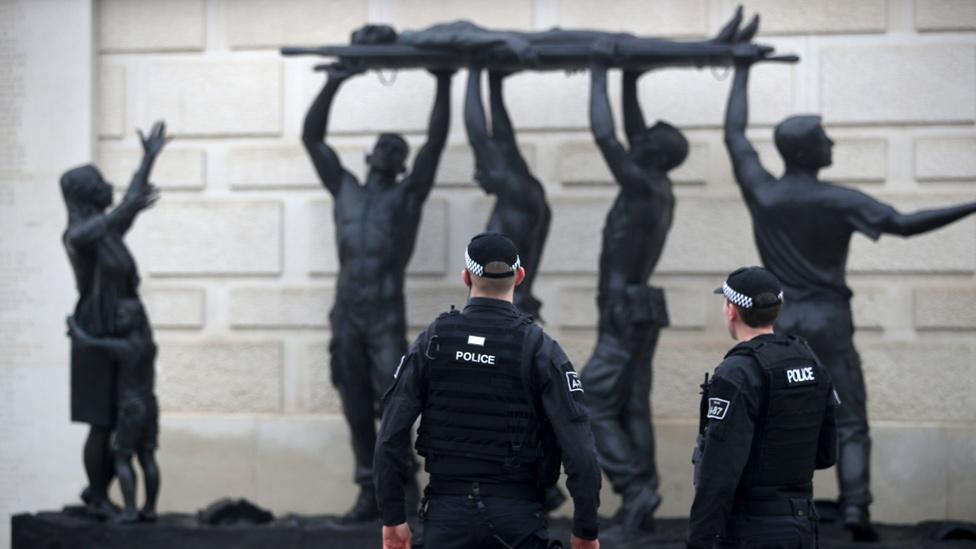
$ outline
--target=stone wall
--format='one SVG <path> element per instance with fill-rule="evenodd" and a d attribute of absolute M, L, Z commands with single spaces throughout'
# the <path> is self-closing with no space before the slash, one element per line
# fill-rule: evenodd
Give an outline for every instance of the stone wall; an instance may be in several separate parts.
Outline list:
<path fill-rule="evenodd" d="M 680 38 L 706 37 L 724 24 L 736 0 L 532 0 L 460 1 L 410 0 L 169 0 L 158 2 L 103 0 L 93 3 L 94 72 L 93 130 L 98 137 L 94 161 L 122 189 L 141 156 L 135 129 L 164 117 L 176 138 L 159 162 L 154 179 L 164 192 L 158 207 L 141 217 L 129 240 L 144 275 L 144 292 L 160 345 L 158 390 L 164 411 L 160 458 L 165 477 L 160 504 L 166 509 L 193 510 L 224 494 L 249 497 L 280 512 L 341 512 L 352 500 L 350 450 L 337 396 L 328 381 L 328 321 L 337 266 L 330 203 L 300 145 L 301 119 L 324 77 L 310 70 L 320 59 L 281 59 L 277 47 L 344 42 L 350 31 L 368 20 L 410 29 L 462 17 L 490 26 L 524 29 L 586 26 Z M 976 4 L 966 0 L 750 0 L 745 10 L 763 14 L 760 40 L 802 57 L 800 65 L 759 65 L 751 82 L 751 135 L 771 172 L 783 169 L 772 145 L 772 125 L 792 112 L 821 112 L 837 147 L 824 177 L 858 188 L 907 210 L 976 199 Z M 854 237 L 849 268 L 875 436 L 873 484 L 877 519 L 976 518 L 976 482 L 968 471 L 976 455 L 976 344 L 976 223 L 971 219 L 914 239 Z M 657 349 L 653 398 L 666 515 L 686 514 L 691 497 L 689 457 L 696 423 L 698 383 L 730 344 L 709 290 L 738 265 L 758 263 L 747 216 L 731 174 L 720 131 L 730 78 L 724 70 L 664 70 L 644 77 L 640 92 L 645 113 L 681 126 L 693 146 L 688 162 L 674 173 L 678 201 L 674 226 L 653 283 L 665 287 L 673 321 Z M 581 368 L 594 342 L 596 269 L 603 219 L 615 188 L 587 129 L 587 74 L 529 73 L 510 78 L 506 97 L 527 159 L 547 188 L 554 218 L 537 286 L 548 327 Z M 491 204 L 471 181 L 472 165 L 460 117 L 464 74 L 454 81 L 451 134 L 434 192 L 427 204 L 408 282 L 408 317 L 413 335 L 437 312 L 465 299 L 457 280 L 463 246 L 483 225 Z M 364 154 L 378 131 L 403 131 L 414 149 L 422 142 L 434 81 L 422 71 L 403 71 L 387 86 L 373 73 L 348 81 L 335 103 L 331 139 L 349 170 L 362 175 Z M 20 326 L 14 345 L 56 341 L 54 356 L 66 362 L 66 347 L 55 321 Z M 25 223 L 21 235 L 32 245 L 53 247 L 62 225 Z M 43 280 L 29 283 L 35 291 L 72 280 L 64 259 L 53 257 Z M 74 426 L 64 463 L 77 481 L 68 493 L 84 485 L 76 444 L 83 431 Z M 17 206 L 51 209 L 54 192 L 17 197 Z M 832 472 L 818 474 L 819 496 L 835 495 Z M 74 301 L 71 292 L 59 291 L 52 310 L 67 312 Z M 23 271 L 14 258 L 3 263 L 3 276 L 18 277 Z M 607 491 L 604 510 L 612 512 L 618 501 Z M 23 364 L 5 357 L 3 374 Z M 60 159 L 46 169 L 55 173 L 70 164 Z M 612 76 L 611 89 L 616 104 L 620 78 Z M 19 413 L 3 402 L 0 411 Z"/>

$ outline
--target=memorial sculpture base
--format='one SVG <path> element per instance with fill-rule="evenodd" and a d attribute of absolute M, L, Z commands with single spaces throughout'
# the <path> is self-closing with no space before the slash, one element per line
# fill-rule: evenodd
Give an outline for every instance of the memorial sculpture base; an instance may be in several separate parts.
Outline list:
<path fill-rule="evenodd" d="M 380 547 L 380 523 L 341 524 L 333 516 L 287 516 L 262 525 L 209 526 L 200 524 L 195 516 L 184 514 L 164 514 L 154 524 L 119 525 L 93 520 L 77 510 L 68 507 L 63 511 L 16 515 L 12 517 L 12 549 L 56 548 L 61 549 L 129 549 L 136 547 L 143 549 L 252 549 L 273 547 L 281 549 Z M 976 523 L 929 521 L 914 526 L 876 524 L 881 540 L 876 543 L 852 543 L 849 534 L 838 525 L 825 522 L 820 525 L 821 548 L 856 548 L 963 547 L 976 545 Z M 653 534 L 625 535 L 615 528 L 605 528 L 601 535 L 601 548 L 612 549 L 656 547 L 664 549 L 684 548 L 683 538 L 687 523 L 684 518 L 663 518 L 656 521 L 656 530 Z M 568 545 L 571 524 L 567 518 L 551 521 L 550 535 Z M 414 541 L 419 542 L 422 535 L 419 525 L 413 524 Z"/>

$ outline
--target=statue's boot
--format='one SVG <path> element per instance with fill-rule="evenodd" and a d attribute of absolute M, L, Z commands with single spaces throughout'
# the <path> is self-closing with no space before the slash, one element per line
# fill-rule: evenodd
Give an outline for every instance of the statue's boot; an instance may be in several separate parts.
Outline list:
<path fill-rule="evenodd" d="M 138 511 L 134 509 L 127 509 L 109 519 L 116 524 L 134 524 L 140 521 L 140 515 Z"/>
<path fill-rule="evenodd" d="M 95 517 L 104 520 L 109 520 L 119 516 L 121 509 L 107 498 L 101 498 L 95 497 L 90 494 L 85 506 L 86 512 Z"/>
<path fill-rule="evenodd" d="M 566 501 L 567 497 L 558 486 L 552 486 L 547 488 L 544 495 L 544 508 L 547 513 L 549 513 L 557 509 Z"/>
<path fill-rule="evenodd" d="M 375 520 L 381 517 L 378 509 L 375 493 L 372 486 L 361 488 L 355 503 L 352 508 L 343 515 L 340 520 L 344 523 L 366 522 Z"/>
<path fill-rule="evenodd" d="M 851 532 L 853 541 L 860 542 L 871 542 L 876 541 L 880 538 L 877 532 L 872 526 L 870 520 L 870 516 L 867 506 L 855 505 L 847 505 L 842 510 L 841 515 L 843 527 Z"/>
<path fill-rule="evenodd" d="M 645 486 L 640 486 L 636 488 L 625 490 L 622 496 L 621 507 L 613 517 L 612 521 L 626 529 L 650 532 L 654 530 L 654 513 L 661 502 L 661 497 L 653 490 Z"/>

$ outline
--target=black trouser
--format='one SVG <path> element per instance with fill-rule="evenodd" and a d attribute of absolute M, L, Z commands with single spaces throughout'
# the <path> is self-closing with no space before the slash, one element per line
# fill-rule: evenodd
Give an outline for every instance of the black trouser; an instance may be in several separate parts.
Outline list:
<path fill-rule="evenodd" d="M 354 480 L 364 489 L 372 490 L 373 481 L 372 468 L 376 438 L 376 421 L 380 418 L 382 396 L 393 380 L 393 374 L 406 349 L 403 299 L 381 304 L 351 304 L 337 301 L 330 314 L 332 337 L 330 344 L 332 382 L 339 392 L 345 417 L 349 425 L 355 460 Z M 413 461 L 408 451 L 404 460 Z"/>
<path fill-rule="evenodd" d="M 496 549 L 510 547 L 514 549 L 545 549 L 548 543 L 546 515 L 541 502 L 492 496 L 454 495 L 431 494 L 424 519 L 423 544 L 424 549 Z"/>
<path fill-rule="evenodd" d="M 661 327 L 668 325 L 662 290 L 656 288 L 636 287 L 630 294 L 600 298 L 598 302 L 600 314 L 600 332 L 596 348 L 581 373 L 591 425 L 603 469 L 617 494 L 642 484 L 656 494 L 658 483 L 655 455 L 655 442 L 651 417 L 650 394 L 652 386 L 652 359 Z"/>
<path fill-rule="evenodd" d="M 713 548 L 717 549 L 747 548 L 778 549 L 814 549 L 818 547 L 818 524 L 814 506 L 810 500 L 796 499 L 782 502 L 788 509 L 785 513 L 777 515 L 761 515 L 733 513 L 726 524 L 725 535 L 717 538 Z M 786 514 L 791 507 L 793 514 Z"/>
<path fill-rule="evenodd" d="M 873 501 L 870 489 L 870 452 L 871 446 L 866 405 L 866 394 L 860 358 L 853 344 L 854 325 L 848 301 L 799 302 L 787 300 L 776 326 L 777 332 L 805 337 L 828 371 L 841 402 L 836 411 L 839 452 L 837 466 L 840 506 L 853 505 L 866 507 Z"/>

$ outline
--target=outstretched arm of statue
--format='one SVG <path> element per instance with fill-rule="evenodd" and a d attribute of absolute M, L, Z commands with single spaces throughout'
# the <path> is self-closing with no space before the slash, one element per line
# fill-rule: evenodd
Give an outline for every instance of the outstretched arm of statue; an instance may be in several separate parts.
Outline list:
<path fill-rule="evenodd" d="M 516 139 L 514 127 L 511 121 L 504 101 L 503 86 L 504 78 L 510 76 L 515 71 L 490 71 L 489 76 L 489 93 L 491 110 L 492 130 L 492 137 L 497 141 L 505 142 L 511 154 L 511 158 L 518 163 L 523 170 L 529 171 L 528 166 L 520 152 Z"/>
<path fill-rule="evenodd" d="M 321 91 L 311 105 L 304 121 L 302 140 L 316 170 L 324 186 L 333 196 L 337 195 L 340 189 L 344 171 L 338 156 L 334 150 L 325 143 L 329 116 L 333 100 L 339 88 L 344 81 L 358 72 L 338 63 L 315 68 L 325 70 L 328 74 L 328 78 Z"/>
<path fill-rule="evenodd" d="M 481 176 L 476 178 L 481 185 L 485 179 L 494 179 L 499 177 L 498 172 L 503 170 L 504 160 L 500 151 L 489 135 L 485 112 L 481 97 L 481 81 L 482 67 L 478 65 L 471 65 L 468 70 L 468 78 L 465 97 L 464 118 L 468 139 L 474 152 L 477 171 L 481 172 Z"/>
<path fill-rule="evenodd" d="M 437 82 L 437 91 L 428 126 L 427 141 L 419 150 L 410 176 L 404 182 L 415 196 L 422 202 L 427 198 L 433 186 L 438 165 L 447 140 L 450 120 L 450 90 L 453 71 L 449 70 L 431 71 Z"/>
<path fill-rule="evenodd" d="M 607 67 L 605 63 L 595 62 L 591 67 L 590 121 L 593 137 L 617 183 L 625 189 L 641 189 L 643 176 L 633 160 L 629 156 L 626 150 L 618 140 L 615 134 L 615 127 L 607 90 Z"/>
<path fill-rule="evenodd" d="M 147 138 L 141 130 L 137 130 L 144 152 L 142 160 L 139 167 L 133 176 L 122 200 L 119 205 L 108 214 L 107 219 L 110 228 L 124 234 L 129 230 L 136 215 L 140 212 L 153 206 L 158 198 L 158 189 L 148 181 L 156 159 L 164 147 L 172 139 L 166 136 L 166 129 L 165 122 L 159 121 L 153 125 Z"/>
<path fill-rule="evenodd" d="M 77 322 L 74 316 L 68 316 L 66 320 L 68 327 L 68 334 L 76 344 L 81 346 L 99 349 L 108 352 L 118 358 L 124 356 L 128 348 L 124 338 L 102 337 L 94 337 L 87 333 Z"/>
<path fill-rule="evenodd" d="M 976 212 L 976 202 L 945 208 L 923 210 L 907 214 L 897 213 L 890 217 L 882 228 L 883 232 L 903 236 L 910 236 L 930 231 L 944 226 Z"/>
<path fill-rule="evenodd" d="M 760 184 L 773 178 L 762 165 L 757 153 L 747 138 L 745 133 L 748 123 L 748 82 L 751 65 L 757 58 L 755 45 L 749 44 L 740 44 L 735 47 L 737 58 L 734 77 L 727 106 L 724 133 L 726 146 L 732 161 L 735 177 L 743 192 L 750 194 Z"/>
<path fill-rule="evenodd" d="M 637 88 L 637 82 L 644 72 L 638 71 L 624 70 L 622 77 L 622 92 L 623 114 L 625 130 L 629 145 L 633 146 L 636 137 L 646 130 L 646 122 L 639 102 Z"/>

